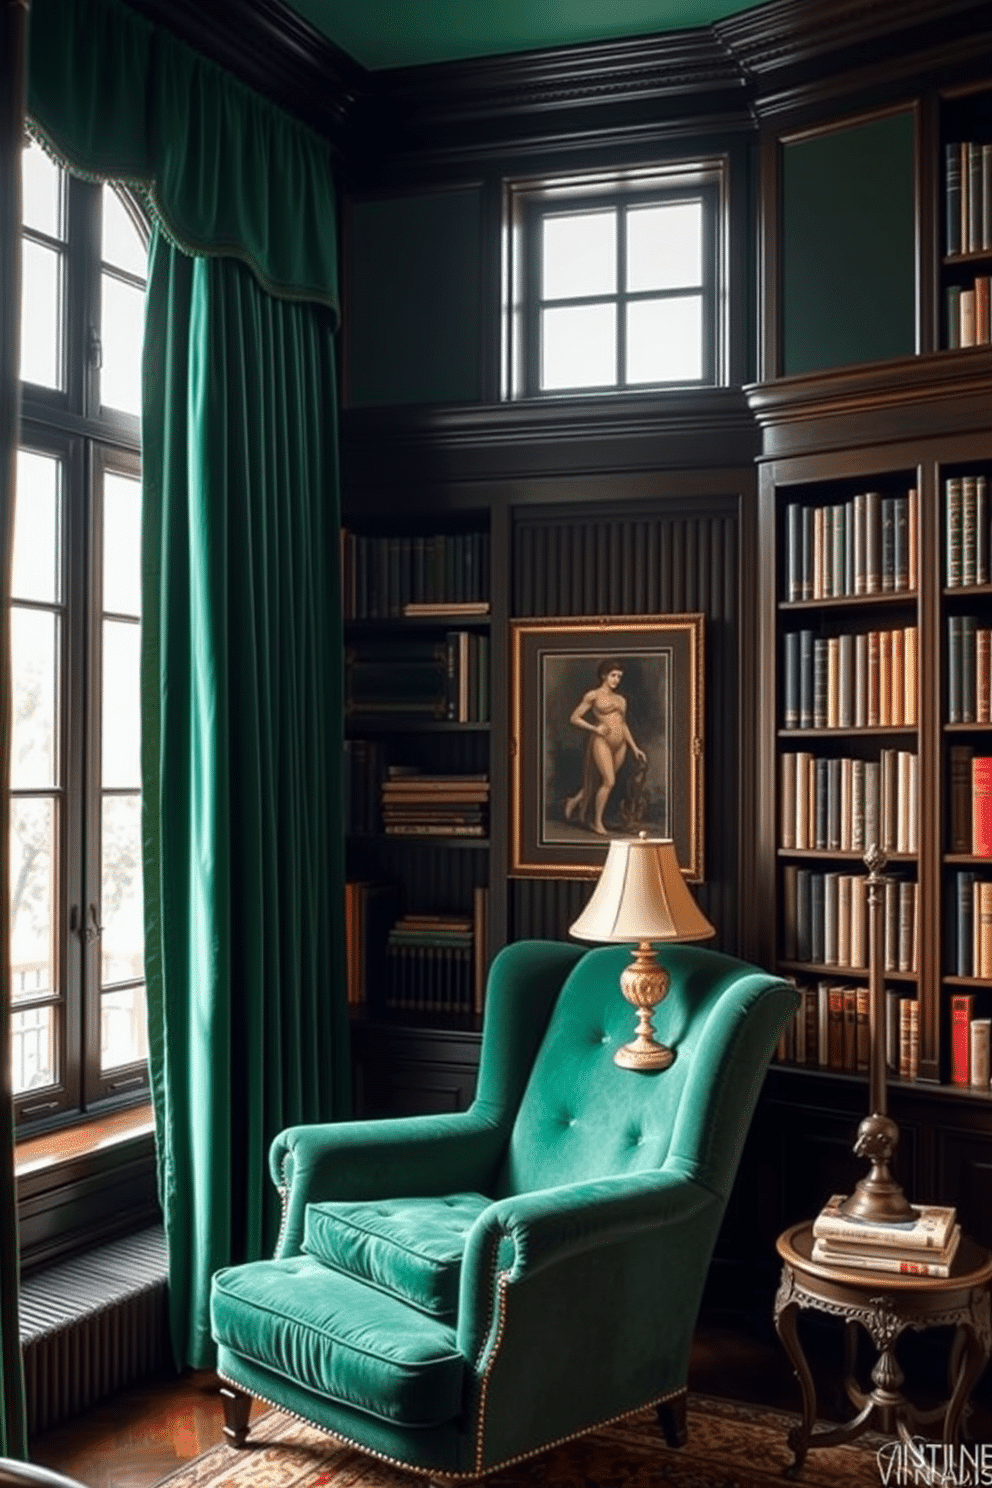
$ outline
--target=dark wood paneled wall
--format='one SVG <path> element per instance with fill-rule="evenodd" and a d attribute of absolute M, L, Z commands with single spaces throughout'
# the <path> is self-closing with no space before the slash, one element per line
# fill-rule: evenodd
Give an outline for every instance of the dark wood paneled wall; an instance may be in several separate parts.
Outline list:
<path fill-rule="evenodd" d="M 701 611 L 706 617 L 705 674 L 705 799 L 706 821 L 705 882 L 698 887 L 699 902 L 717 927 L 719 945 L 734 952 L 739 944 L 738 880 L 740 757 L 739 717 L 740 699 L 741 597 L 739 503 L 727 497 L 606 511 L 595 507 L 530 508 L 513 518 L 510 602 L 513 617 L 651 615 Z M 589 884 L 519 880 L 512 883 L 509 910 L 509 939 L 533 935 L 563 936 L 589 893 Z"/>

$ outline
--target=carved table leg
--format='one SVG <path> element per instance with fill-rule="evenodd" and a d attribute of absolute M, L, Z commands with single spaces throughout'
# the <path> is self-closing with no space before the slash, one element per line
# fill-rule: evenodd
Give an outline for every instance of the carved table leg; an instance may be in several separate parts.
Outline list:
<path fill-rule="evenodd" d="M 225 1422 L 224 1433 L 231 1445 L 238 1449 L 245 1447 L 249 1431 L 249 1419 L 252 1401 L 250 1396 L 230 1385 L 222 1385 L 220 1391 L 223 1403 Z"/>
<path fill-rule="evenodd" d="M 973 1324 L 967 1322 L 958 1330 L 961 1338 L 960 1360 L 957 1381 L 947 1407 L 943 1431 L 943 1442 L 956 1443 L 959 1439 L 963 1411 L 971 1393 L 988 1360 L 989 1351 Z"/>
<path fill-rule="evenodd" d="M 673 1399 L 661 1402 L 657 1407 L 657 1420 L 667 1445 L 671 1448 L 680 1448 L 686 1445 L 688 1439 L 687 1420 L 687 1394 L 683 1393 Z"/>
<path fill-rule="evenodd" d="M 790 1267 L 786 1266 L 783 1270 L 782 1278 L 775 1305 L 774 1325 L 800 1385 L 803 1405 L 801 1425 L 791 1429 L 788 1435 L 788 1444 L 793 1453 L 793 1461 L 785 1470 L 787 1476 L 795 1476 L 800 1470 L 806 1455 L 816 1419 L 816 1400 L 815 1385 L 798 1336 L 797 1323 L 799 1304 L 791 1297 L 794 1280 Z"/>

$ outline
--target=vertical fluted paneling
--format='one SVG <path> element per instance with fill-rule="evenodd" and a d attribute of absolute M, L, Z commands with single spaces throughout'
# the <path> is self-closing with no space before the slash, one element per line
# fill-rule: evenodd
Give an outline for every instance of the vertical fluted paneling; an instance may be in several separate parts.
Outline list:
<path fill-rule="evenodd" d="M 736 864 L 738 856 L 740 590 L 738 521 L 734 502 L 723 501 L 647 512 L 642 509 L 616 515 L 571 508 L 522 511 L 515 525 L 510 585 L 512 613 L 515 617 L 645 615 L 701 611 L 706 617 L 705 689 L 705 763 L 706 881 L 695 888 L 701 906 L 717 927 L 719 945 L 732 952 L 738 945 Z M 563 937 L 591 891 L 591 880 L 518 879 L 510 887 L 509 938 Z"/>

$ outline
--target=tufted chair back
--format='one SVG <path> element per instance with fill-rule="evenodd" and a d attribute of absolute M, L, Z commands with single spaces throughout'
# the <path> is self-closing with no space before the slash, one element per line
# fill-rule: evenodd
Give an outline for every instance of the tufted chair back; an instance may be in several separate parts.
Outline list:
<path fill-rule="evenodd" d="M 768 977 L 732 958 L 690 946 L 663 947 L 661 956 L 671 978 L 669 993 L 654 1015 L 657 1036 L 677 1053 L 669 1070 L 645 1073 L 619 1069 L 612 1058 L 619 1045 L 633 1038 L 636 1016 L 619 991 L 619 976 L 631 955 L 627 947 L 605 947 L 583 955 L 565 980 L 531 1070 L 496 1183 L 497 1197 L 665 1167 L 702 1183 L 726 1199 L 733 1178 L 754 1100 L 755 1061 L 747 1055 L 766 1035 L 760 1020 L 745 1017 Z"/>

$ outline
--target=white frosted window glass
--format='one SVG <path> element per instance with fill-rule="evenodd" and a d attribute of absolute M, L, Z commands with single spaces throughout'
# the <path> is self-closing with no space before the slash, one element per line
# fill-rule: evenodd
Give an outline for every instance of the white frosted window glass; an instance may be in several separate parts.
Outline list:
<path fill-rule="evenodd" d="M 102 260 L 108 264 L 144 279 L 147 271 L 147 250 L 142 237 L 116 191 L 109 184 L 102 187 Z"/>
<path fill-rule="evenodd" d="M 56 603 L 61 597 L 60 531 L 61 501 L 61 462 L 56 458 L 20 449 L 17 460 L 12 569 L 12 595 L 14 599 Z"/>
<path fill-rule="evenodd" d="M 104 986 L 142 979 L 144 974 L 143 884 L 141 822 L 141 797 L 136 794 L 125 796 L 105 796 L 102 805 L 101 834 L 101 981 Z"/>
<path fill-rule="evenodd" d="M 100 1063 L 101 1073 L 146 1059 L 148 1055 L 146 996 L 144 984 L 101 994 L 101 1042 Z"/>
<path fill-rule="evenodd" d="M 24 226 L 54 238 L 64 238 L 64 173 L 36 143 L 32 142 L 22 151 L 22 178 L 23 222 Z"/>
<path fill-rule="evenodd" d="M 57 705 L 59 618 L 50 612 L 15 607 L 10 616 L 13 708 L 11 743 L 11 785 L 13 789 L 44 789 L 56 786 L 58 765 L 57 742 Z"/>
<path fill-rule="evenodd" d="M 13 798 L 10 804 L 10 900 L 12 997 L 15 1004 L 56 989 L 56 964 L 54 946 L 56 915 L 56 838 L 57 804 L 53 798 Z"/>
<path fill-rule="evenodd" d="M 16 1012 L 11 1016 L 11 1050 L 13 1095 L 20 1095 L 31 1090 L 49 1087 L 55 1083 L 56 1077 L 55 1063 L 54 1012 L 51 1007 L 39 1007 Z"/>
<path fill-rule="evenodd" d="M 582 388 L 616 384 L 616 306 L 611 303 L 584 306 L 554 307 L 541 312 L 541 388 L 545 390 Z"/>
<path fill-rule="evenodd" d="M 626 219 L 627 243 L 627 289 L 632 292 L 699 286 L 702 282 L 702 204 L 698 201 L 629 209 Z"/>
<path fill-rule="evenodd" d="M 61 387 L 61 304 L 62 252 L 25 238 L 22 243 L 21 358 L 20 380 L 53 389 Z"/>
<path fill-rule="evenodd" d="M 104 788 L 140 788 L 140 692 L 139 688 L 140 628 L 136 623 L 104 619 L 103 623 L 102 674 L 102 783 Z"/>
<path fill-rule="evenodd" d="M 102 307 L 101 330 L 102 355 L 101 378 L 101 402 L 103 406 L 137 415 L 141 413 L 141 374 L 144 291 L 105 272 L 102 277 Z"/>
<path fill-rule="evenodd" d="M 703 373 L 702 325 L 702 296 L 688 296 L 654 301 L 638 301 L 627 305 L 627 355 L 626 380 L 629 384 L 698 381 Z"/>
<path fill-rule="evenodd" d="M 558 299 L 616 293 L 616 213 L 612 211 L 584 213 L 544 218 L 542 238 L 542 299 Z"/>
<path fill-rule="evenodd" d="M 120 614 L 140 615 L 141 565 L 141 485 L 139 480 L 108 471 L 104 477 L 103 494 L 103 610 Z"/>

